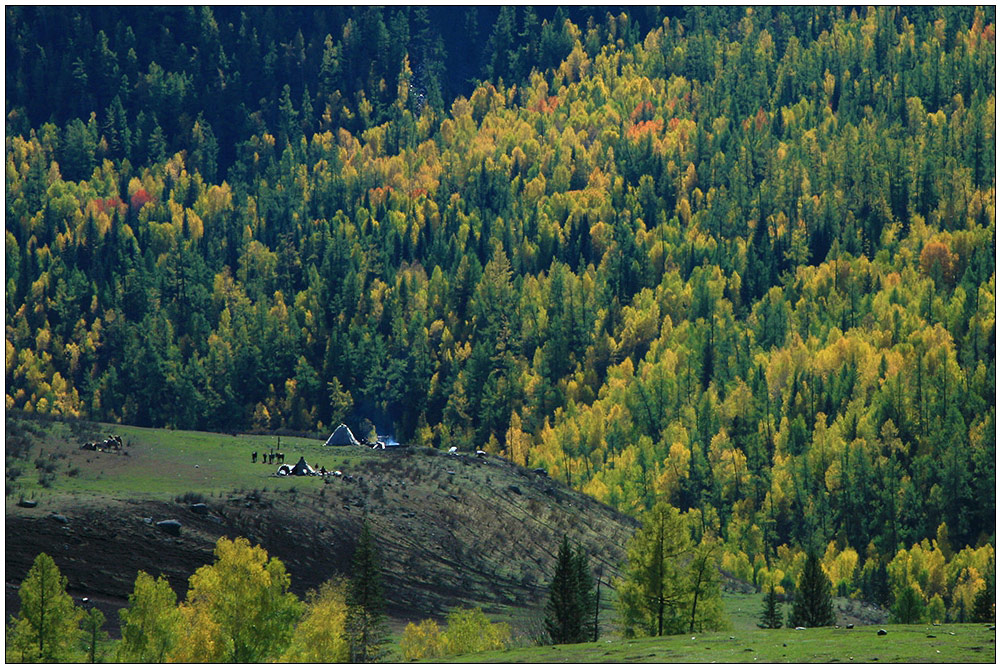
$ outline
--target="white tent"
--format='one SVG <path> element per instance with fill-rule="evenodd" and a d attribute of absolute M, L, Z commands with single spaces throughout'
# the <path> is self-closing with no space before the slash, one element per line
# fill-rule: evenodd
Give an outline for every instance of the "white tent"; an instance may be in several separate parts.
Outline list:
<path fill-rule="evenodd" d="M 325 446 L 335 446 L 358 445 L 359 443 L 350 430 L 344 423 L 338 426 L 325 443 Z"/>

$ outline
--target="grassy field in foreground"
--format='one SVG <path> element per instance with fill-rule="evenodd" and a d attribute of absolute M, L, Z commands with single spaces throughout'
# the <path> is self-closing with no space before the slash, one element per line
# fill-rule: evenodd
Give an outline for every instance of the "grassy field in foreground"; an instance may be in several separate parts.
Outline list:
<path fill-rule="evenodd" d="M 995 661 L 995 631 L 982 624 L 953 624 L 937 626 L 921 624 L 848 629 L 820 628 L 800 631 L 789 629 L 726 632 L 628 640 L 613 640 L 582 644 L 523 648 L 458 656 L 439 661 L 462 663 L 736 663 L 846 662 L 867 663 L 991 663 Z M 887 636 L 878 636 L 878 629 L 887 629 Z"/>

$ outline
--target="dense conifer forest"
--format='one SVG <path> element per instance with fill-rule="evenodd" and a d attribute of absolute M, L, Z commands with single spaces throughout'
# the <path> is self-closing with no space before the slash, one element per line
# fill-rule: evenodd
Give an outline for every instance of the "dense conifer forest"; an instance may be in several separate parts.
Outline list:
<path fill-rule="evenodd" d="M 695 529 L 723 539 L 722 569 L 759 587 L 791 588 L 812 546 L 837 591 L 888 605 L 902 588 L 918 587 L 922 605 L 963 620 L 995 562 L 995 19 L 993 7 L 607 8 L 145 7 L 6 7 L 5 408 L 154 427 L 323 433 L 342 421 L 436 448 L 485 449 L 549 474 L 627 513 L 639 514 L 663 500 L 681 509 Z"/>

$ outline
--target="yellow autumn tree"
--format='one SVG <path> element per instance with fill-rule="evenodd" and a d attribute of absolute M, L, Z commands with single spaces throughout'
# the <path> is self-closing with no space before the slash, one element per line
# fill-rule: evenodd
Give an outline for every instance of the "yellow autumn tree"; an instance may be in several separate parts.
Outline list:
<path fill-rule="evenodd" d="M 330 580 L 321 585 L 319 589 L 308 591 L 305 604 L 305 613 L 295 630 L 295 635 L 286 653 L 282 656 L 281 661 L 299 663 L 328 663 L 349 661 L 350 653 L 349 643 L 346 633 L 346 626 L 349 609 L 347 602 L 347 592 L 345 584 L 339 580 Z"/>
<path fill-rule="evenodd" d="M 282 562 L 276 558 L 269 559 L 264 547 L 251 545 L 247 539 L 239 537 L 233 541 L 221 536 L 215 547 L 216 562 L 199 568 L 190 578 L 188 595 L 181 609 L 183 617 L 182 630 L 177 653 L 170 659 L 185 662 L 258 662 L 277 659 L 290 643 L 294 626 L 302 611 L 302 603 L 289 591 L 290 578 Z"/>
<path fill-rule="evenodd" d="M 438 623 L 431 619 L 426 619 L 417 624 L 412 622 L 407 625 L 401 637 L 400 643 L 402 655 L 405 661 L 409 661 L 440 657 L 444 654 L 444 640 Z"/>

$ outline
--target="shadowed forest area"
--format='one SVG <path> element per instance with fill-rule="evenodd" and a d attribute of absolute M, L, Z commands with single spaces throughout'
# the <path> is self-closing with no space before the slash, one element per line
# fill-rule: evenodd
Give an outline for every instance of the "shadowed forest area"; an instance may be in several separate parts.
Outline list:
<path fill-rule="evenodd" d="M 993 7 L 610 8 L 6 7 L 5 409 L 151 427 L 327 433 L 340 423 L 375 426 L 406 444 L 486 451 L 537 469 L 634 517 L 663 500 L 682 510 L 691 525 L 723 539 L 722 570 L 760 588 L 791 589 L 813 544 L 836 591 L 890 607 L 900 593 L 917 589 L 923 609 L 963 623 L 995 564 L 995 13 Z"/>

